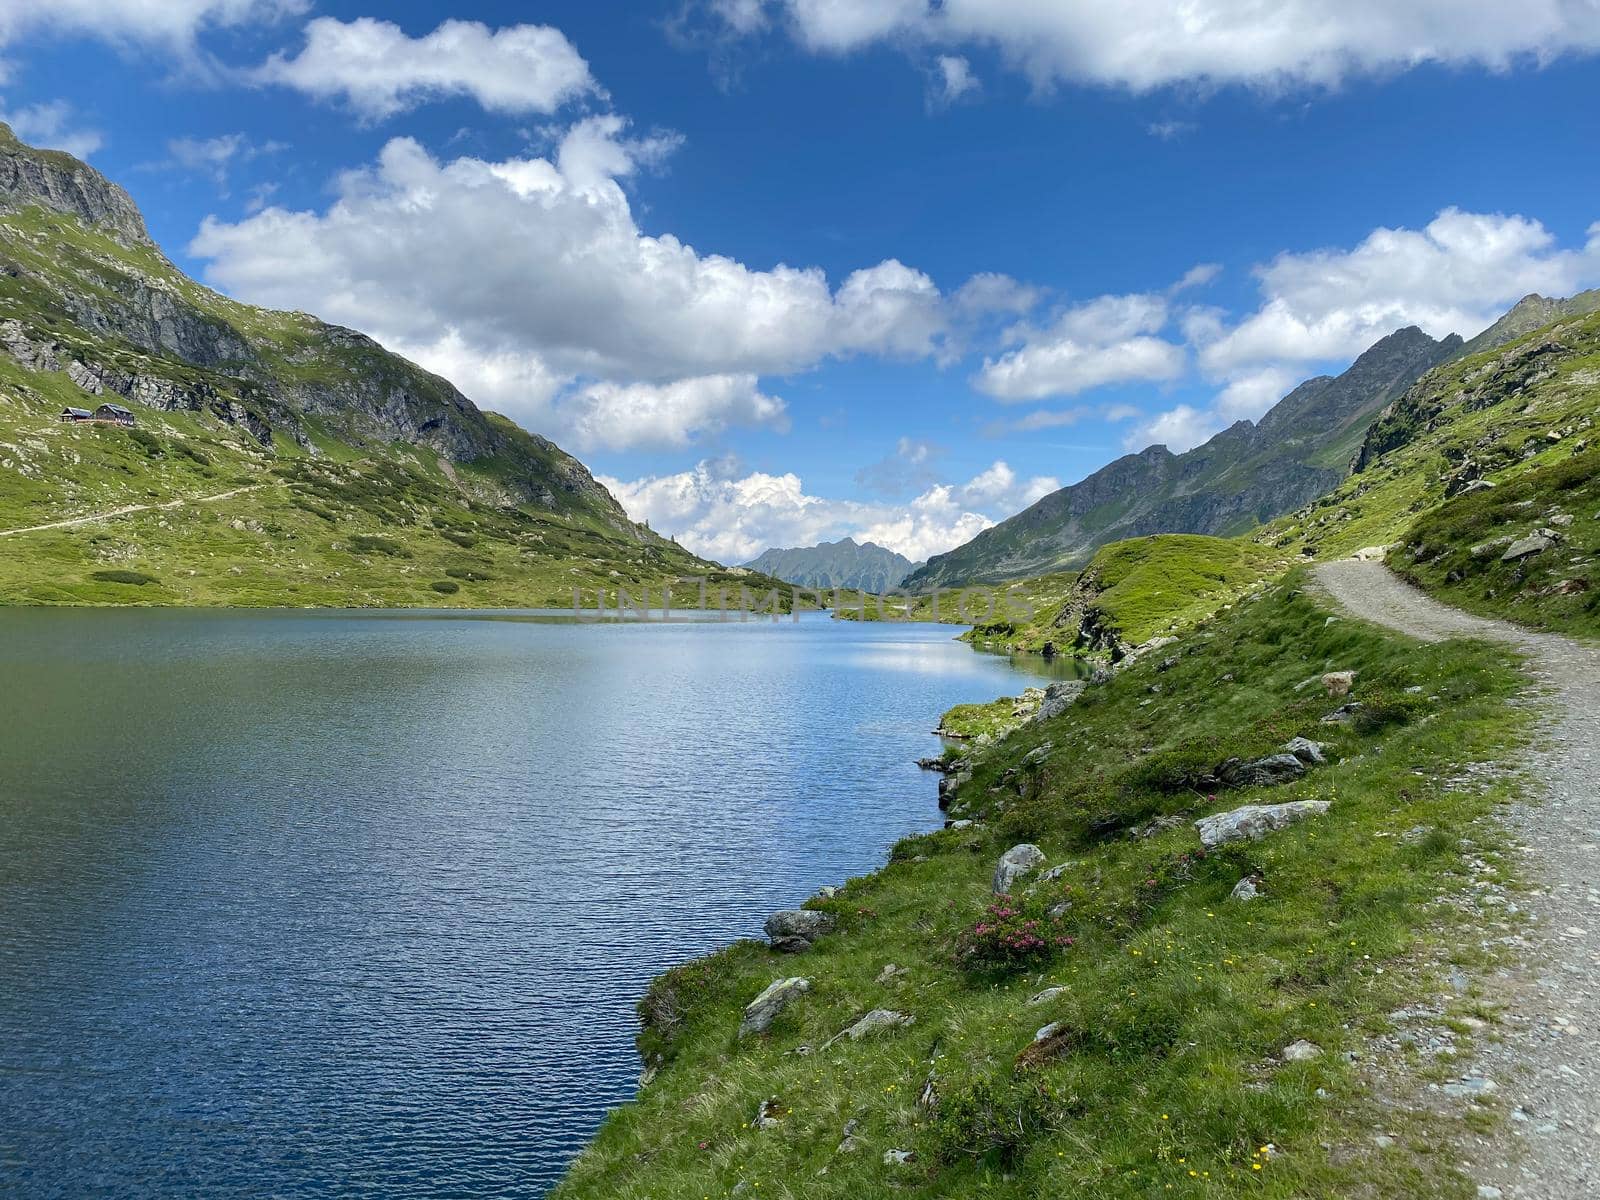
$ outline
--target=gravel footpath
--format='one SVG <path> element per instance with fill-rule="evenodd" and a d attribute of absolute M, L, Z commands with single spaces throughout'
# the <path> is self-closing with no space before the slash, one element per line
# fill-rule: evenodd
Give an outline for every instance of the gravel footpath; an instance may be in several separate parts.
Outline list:
<path fill-rule="evenodd" d="M 1518 965 L 1488 980 L 1489 999 L 1502 1010 L 1501 1040 L 1480 1039 L 1473 1070 L 1494 1080 L 1511 1120 L 1499 1141 L 1474 1140 L 1472 1174 L 1486 1200 L 1499 1195 L 1520 1200 L 1593 1200 L 1600 1195 L 1600 865 L 1600 650 L 1557 635 L 1535 633 L 1451 609 L 1403 583 L 1380 563 L 1351 561 L 1321 563 L 1314 573 L 1323 590 L 1352 615 L 1427 641 L 1474 636 L 1510 643 L 1522 650 L 1548 704 L 1546 720 L 1527 765 L 1544 792 L 1538 804 L 1514 806 L 1507 821 L 1526 851 L 1524 869 L 1534 889 L 1524 906 L 1534 922 Z"/>

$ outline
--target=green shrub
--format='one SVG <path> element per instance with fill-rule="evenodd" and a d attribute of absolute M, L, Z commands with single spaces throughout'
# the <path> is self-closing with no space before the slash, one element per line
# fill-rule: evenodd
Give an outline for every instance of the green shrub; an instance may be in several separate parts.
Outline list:
<path fill-rule="evenodd" d="M 453 579 L 461 580 L 469 582 L 480 582 L 492 580 L 493 576 L 475 568 L 457 567 L 446 568 L 445 574 Z"/>
<path fill-rule="evenodd" d="M 140 586 L 160 582 L 156 578 L 137 571 L 120 569 L 109 569 L 94 572 L 90 575 L 92 579 L 101 582 Z"/>
<path fill-rule="evenodd" d="M 412 554 L 396 540 L 373 535 L 356 535 L 351 538 L 349 544 L 351 551 L 358 553 L 376 553 L 394 557 L 410 558 Z"/>
<path fill-rule="evenodd" d="M 127 437 L 142 448 L 149 457 L 160 457 L 163 452 L 163 446 L 161 440 L 147 430 L 138 427 L 127 430 Z"/>
<path fill-rule="evenodd" d="M 443 595 L 453 595 L 459 592 L 460 588 L 459 584 L 453 581 L 446 580 L 435 582 L 430 585 L 432 590 Z"/>
<path fill-rule="evenodd" d="M 1016 1162 L 1048 1125 L 1054 1098 L 1048 1083 L 1031 1079 L 1004 1081 L 988 1076 L 973 1081 L 951 1085 L 940 1096 L 931 1126 L 938 1159 L 946 1164 L 994 1156 L 1007 1168 Z"/>
<path fill-rule="evenodd" d="M 476 545 L 480 539 L 475 534 L 448 529 L 439 529 L 440 536 L 458 546 L 465 548 L 470 548 Z"/>

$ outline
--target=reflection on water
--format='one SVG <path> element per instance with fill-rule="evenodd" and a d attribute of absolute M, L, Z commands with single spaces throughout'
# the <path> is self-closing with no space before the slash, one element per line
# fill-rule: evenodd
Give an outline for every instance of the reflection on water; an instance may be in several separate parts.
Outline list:
<path fill-rule="evenodd" d="M 758 929 L 764 914 L 877 864 L 895 838 L 937 825 L 933 782 L 911 764 L 938 746 L 929 733 L 942 709 L 1027 686 L 1005 661 L 951 642 L 951 628 L 806 619 L 794 624 L 584 624 L 410 613 L 0 612 L 0 1194 L 32 1196 L 540 1196 L 609 1108 L 633 1093 L 633 1002 L 660 969 Z"/>

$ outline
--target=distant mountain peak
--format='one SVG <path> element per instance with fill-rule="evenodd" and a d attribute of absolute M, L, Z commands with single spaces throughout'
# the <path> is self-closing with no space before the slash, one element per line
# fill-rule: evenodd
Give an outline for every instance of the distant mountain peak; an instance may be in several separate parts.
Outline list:
<path fill-rule="evenodd" d="M 897 553 L 869 541 L 858 543 L 848 536 L 833 543 L 824 542 L 808 547 L 772 548 L 743 565 L 801 587 L 824 589 L 840 588 L 880 593 L 899 585 L 909 573 L 921 565 Z"/>

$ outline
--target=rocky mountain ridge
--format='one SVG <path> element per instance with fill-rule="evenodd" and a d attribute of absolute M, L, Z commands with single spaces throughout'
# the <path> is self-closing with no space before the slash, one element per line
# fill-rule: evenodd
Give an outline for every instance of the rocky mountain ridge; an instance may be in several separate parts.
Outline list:
<path fill-rule="evenodd" d="M 1413 326 L 1382 338 L 1338 377 L 1320 376 L 1299 385 L 1257 423 L 1242 420 L 1195 449 L 1177 455 L 1159 444 L 1116 460 L 1079 483 L 1061 489 L 947 554 L 936 556 L 905 581 L 910 589 L 1001 581 L 1049 573 L 1081 565 L 1102 545 L 1127 538 L 1162 533 L 1238 534 L 1307 503 L 1340 483 L 1370 419 L 1434 366 L 1455 356 L 1463 342 L 1455 335 L 1438 341 Z"/>
<path fill-rule="evenodd" d="M 841 588 L 879 594 L 898 586 L 905 577 L 920 565 L 897 553 L 871 542 L 858 543 L 847 537 L 832 543 L 824 542 L 810 547 L 772 548 L 744 565 L 801 587 L 816 589 Z"/>

